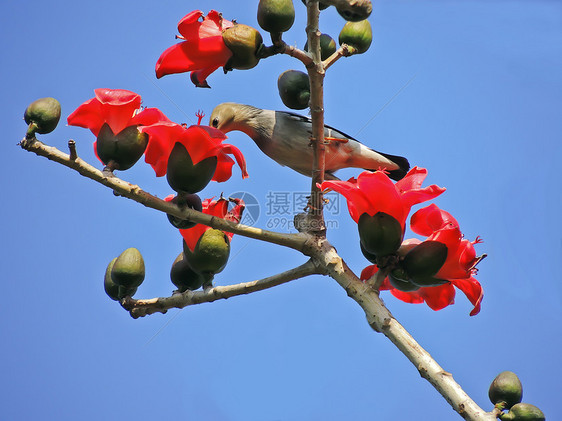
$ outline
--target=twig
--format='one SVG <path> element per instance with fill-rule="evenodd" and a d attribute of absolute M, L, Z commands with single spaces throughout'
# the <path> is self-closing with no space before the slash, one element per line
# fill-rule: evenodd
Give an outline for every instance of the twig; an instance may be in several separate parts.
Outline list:
<path fill-rule="evenodd" d="M 352 55 L 352 51 L 347 44 L 342 44 L 337 50 L 337 51 L 323 61 L 324 70 L 326 70 L 342 57 L 348 57 Z"/>
<path fill-rule="evenodd" d="M 126 310 L 128 310 L 133 318 L 141 317 L 158 312 L 165 313 L 172 308 L 183 308 L 192 305 L 199 304 L 251 293 L 274 287 L 293 280 L 314 274 L 319 274 L 323 273 L 321 269 L 317 267 L 311 259 L 305 263 L 297 267 L 270 277 L 255 281 L 226 286 L 219 286 L 201 291 L 187 291 L 183 293 L 177 293 L 169 297 L 138 300 L 128 297 L 123 300 L 122 305 Z"/>
<path fill-rule="evenodd" d="M 22 148 L 73 169 L 85 177 L 89 178 L 110 188 L 119 195 L 126 197 L 142 204 L 147 207 L 167 213 L 182 219 L 186 219 L 239 235 L 289 247 L 306 253 L 309 235 L 304 233 L 288 234 L 274 232 L 239 224 L 195 211 L 187 207 L 180 209 L 177 205 L 163 200 L 144 191 L 137 185 L 131 184 L 109 173 L 105 173 L 87 163 L 78 157 L 73 158 L 54 147 L 46 145 L 36 139 L 23 139 L 20 143 Z"/>

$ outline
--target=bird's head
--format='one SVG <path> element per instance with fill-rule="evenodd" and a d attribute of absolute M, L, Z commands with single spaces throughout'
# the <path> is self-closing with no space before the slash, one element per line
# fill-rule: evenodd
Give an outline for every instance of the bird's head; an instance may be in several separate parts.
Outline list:
<path fill-rule="evenodd" d="M 222 103 L 215 107 L 211 114 L 209 121 L 209 125 L 220 130 L 225 133 L 236 129 L 236 118 L 237 110 L 241 104 L 231 103 Z"/>

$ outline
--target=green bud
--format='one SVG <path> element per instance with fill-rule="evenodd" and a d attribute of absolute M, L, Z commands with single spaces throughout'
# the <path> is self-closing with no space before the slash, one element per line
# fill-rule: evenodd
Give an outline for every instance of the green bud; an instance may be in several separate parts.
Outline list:
<path fill-rule="evenodd" d="M 178 192 L 197 193 L 207 186 L 214 174 L 217 166 L 217 157 L 213 156 L 206 158 L 194 165 L 192 160 L 188 152 L 183 144 L 176 142 L 168 159 L 166 178 L 171 188 Z"/>
<path fill-rule="evenodd" d="M 517 403 L 511 408 L 509 412 L 500 415 L 500 419 L 503 421 L 545 421 L 545 416 L 541 410 L 535 406 L 530 404 L 524 403 Z"/>
<path fill-rule="evenodd" d="M 59 101 L 50 97 L 45 97 L 37 100 L 31 103 L 26 109 L 24 113 L 24 119 L 27 125 L 34 123 L 37 127 L 35 131 L 41 134 L 51 133 L 56 127 L 60 119 L 61 111 L 61 107 Z"/>
<path fill-rule="evenodd" d="M 178 289 L 181 293 L 187 290 L 195 290 L 199 288 L 204 284 L 212 281 L 214 274 L 210 273 L 202 274 L 194 271 L 190 266 L 183 252 L 178 255 L 173 264 L 170 273 L 170 277 L 172 282 Z"/>
<path fill-rule="evenodd" d="M 178 206 L 182 209 L 186 207 L 202 212 L 202 202 L 200 198 L 197 194 L 181 193 L 177 193 L 179 194 L 170 201 Z M 198 223 L 187 220 L 181 219 L 167 213 L 168 220 L 175 228 L 182 229 L 188 229 L 193 227 Z"/>
<path fill-rule="evenodd" d="M 320 38 L 321 60 L 325 60 L 337 51 L 337 46 L 335 41 L 330 35 L 326 34 L 320 34 Z M 305 44 L 304 49 L 306 51 L 308 51 L 308 40 Z"/>
<path fill-rule="evenodd" d="M 293 25 L 295 17 L 295 12 L 292 0 L 260 0 L 258 5 L 257 18 L 260 27 L 264 30 L 271 33 L 280 33 L 288 31 Z"/>
<path fill-rule="evenodd" d="M 369 17 L 372 12 L 372 5 L 370 0 L 356 0 L 352 1 L 342 2 L 335 7 L 338 12 L 345 20 L 353 22 L 357 22 L 365 20 Z"/>
<path fill-rule="evenodd" d="M 122 170 L 126 170 L 132 167 L 140 158 L 143 154 L 148 144 L 148 134 L 139 132 L 137 126 L 130 126 L 115 135 L 108 124 L 104 123 L 99 132 L 96 143 L 96 152 L 101 161 L 106 165 L 113 161 L 111 165 L 114 169 Z"/>
<path fill-rule="evenodd" d="M 249 26 L 240 24 L 235 24 L 223 31 L 222 36 L 226 46 L 232 51 L 233 55 L 224 66 L 225 70 L 240 69 L 244 70 L 253 68 L 259 63 L 258 52 L 263 46 L 263 39 L 260 33 L 255 29 Z"/>
<path fill-rule="evenodd" d="M 517 375 L 510 371 L 505 371 L 498 374 L 491 384 L 488 393 L 490 400 L 494 405 L 501 404 L 505 410 L 522 401 L 522 385 Z"/>
<path fill-rule="evenodd" d="M 407 292 L 416 291 L 420 287 L 414 284 L 407 278 L 407 274 L 404 270 L 400 268 L 396 268 L 389 274 L 388 278 L 391 285 L 396 289 L 402 291 Z"/>
<path fill-rule="evenodd" d="M 215 274 L 220 272 L 226 267 L 230 252 L 230 241 L 224 232 L 216 229 L 209 229 L 201 236 L 196 245 L 193 252 L 188 248 L 184 241 L 184 254 L 189 264 L 193 270 L 202 274 Z"/>
<path fill-rule="evenodd" d="M 365 20 L 357 22 L 346 22 L 339 35 L 339 41 L 340 45 L 345 44 L 355 49 L 355 53 L 361 54 L 368 50 L 372 42 L 372 31 L 371 26 L 368 20 Z"/>
<path fill-rule="evenodd" d="M 445 263 L 448 252 L 447 247 L 442 243 L 435 241 L 424 241 L 415 247 L 406 254 L 402 262 L 402 266 L 414 281 L 422 281 L 425 279 L 433 277 Z"/>
<path fill-rule="evenodd" d="M 128 288 L 135 288 L 141 285 L 145 276 L 145 267 L 143 257 L 137 248 L 128 248 L 120 254 L 120 256 L 115 261 L 111 270 L 111 278 L 115 284 Z"/>
<path fill-rule="evenodd" d="M 107 295 L 113 300 L 118 301 L 127 296 L 131 296 L 135 294 L 138 288 L 134 287 L 125 287 L 118 285 L 112 280 L 111 275 L 112 270 L 117 258 L 114 258 L 108 265 L 106 271 L 104 279 L 104 289 Z"/>
<path fill-rule="evenodd" d="M 397 251 L 401 244 L 403 233 L 402 228 L 398 220 L 392 216 L 383 212 L 379 212 L 372 216 L 364 213 L 359 217 L 358 226 L 360 240 L 366 251 L 379 257 L 388 255 Z"/>
<path fill-rule="evenodd" d="M 309 106 L 310 92 L 310 87 L 309 78 L 307 74 L 303 72 L 295 70 L 287 70 L 280 75 L 278 79 L 278 86 L 279 94 L 283 102 L 288 108 L 295 109 L 304 109 Z"/>

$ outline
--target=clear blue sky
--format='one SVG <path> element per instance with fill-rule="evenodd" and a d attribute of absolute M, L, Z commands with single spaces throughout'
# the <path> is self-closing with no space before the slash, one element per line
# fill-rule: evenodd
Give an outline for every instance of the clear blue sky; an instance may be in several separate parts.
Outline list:
<path fill-rule="evenodd" d="M 360 309 L 330 277 L 311 277 L 260 293 L 136 320 L 103 294 L 102 280 L 106 264 L 128 246 L 140 248 L 147 264 L 147 278 L 137 295 L 146 298 L 170 294 L 169 267 L 181 249 L 181 239 L 163 215 L 122 198 L 68 170 L 16 147 L 25 132 L 22 114 L 29 101 L 49 95 L 60 99 L 64 118 L 99 88 L 122 88 L 141 93 L 145 105 L 159 107 L 174 121 L 192 123 L 199 108 L 208 114 L 219 102 L 234 101 L 272 109 L 285 109 L 277 94 L 276 81 L 281 71 L 303 67 L 288 56 L 270 58 L 251 71 L 217 72 L 208 79 L 212 90 L 195 89 L 184 74 L 155 79 L 154 65 L 161 52 L 174 43 L 177 21 L 191 10 L 216 8 L 227 18 L 256 27 L 256 1 L 149 1 L 32 2 L 5 2 L 0 18 L 2 54 L 1 110 L 4 138 L 0 159 L 3 167 L 2 248 L 0 386 L 1 420 L 139 420 L 169 419 L 224 421 L 387 420 L 449 420 L 460 419 L 385 337 L 370 330 Z M 470 305 L 461 293 L 456 304 L 436 313 L 424 305 L 405 305 L 387 294 L 382 295 L 394 315 L 483 408 L 490 409 L 486 392 L 493 377 L 502 370 L 516 371 L 524 384 L 524 400 L 540 407 L 551 421 L 562 418 L 560 406 L 562 295 L 560 263 L 562 247 L 560 171 L 562 123 L 562 3 L 558 1 L 376 0 L 371 18 L 375 40 L 367 54 L 339 61 L 326 76 L 326 121 L 381 151 L 407 156 L 412 164 L 429 168 L 428 181 L 449 189 L 434 202 L 454 215 L 469 240 L 479 235 L 485 240 L 476 250 L 490 255 L 481 263 L 478 277 L 486 292 L 480 315 L 469 317 Z M 229 138 L 246 156 L 250 178 L 242 181 L 236 168 L 231 182 L 207 186 L 204 197 L 241 191 L 251 192 L 261 204 L 260 227 L 285 222 L 266 214 L 268 192 L 305 192 L 310 180 L 268 160 L 244 134 L 231 132 Z M 231 261 L 215 282 L 221 285 L 262 278 L 305 262 L 298 253 L 235 236 Z M 330 239 L 357 274 L 368 264 L 359 251 L 356 229 L 342 203 L 341 214 L 327 216 L 338 225 L 328 233 Z M 40 139 L 64 150 L 69 137 L 75 139 L 80 157 L 99 166 L 92 149 L 93 137 L 88 130 L 65 126 L 64 121 L 55 132 Z M 162 197 L 172 192 L 163 179 L 156 179 L 151 168 L 141 163 L 120 176 Z M 296 0 L 297 22 L 286 35 L 287 43 L 304 46 L 305 8 Z M 333 9 L 322 13 L 321 29 L 336 38 L 344 22 Z M 385 104 L 411 79 L 407 87 L 380 113 Z M 352 170 L 341 172 L 344 178 L 358 173 Z"/>

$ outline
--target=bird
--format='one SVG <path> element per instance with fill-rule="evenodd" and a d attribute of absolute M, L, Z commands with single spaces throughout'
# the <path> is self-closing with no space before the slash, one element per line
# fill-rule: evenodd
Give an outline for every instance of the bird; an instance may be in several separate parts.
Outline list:
<path fill-rule="evenodd" d="M 313 150 L 311 146 L 312 128 L 312 122 L 310 118 L 291 112 L 260 109 L 253 106 L 229 102 L 217 105 L 212 112 L 209 119 L 209 125 L 225 133 L 232 131 L 240 131 L 249 136 L 266 155 L 281 165 L 286 166 L 306 176 L 312 177 Z M 408 160 L 404 157 L 378 152 L 366 146 L 356 139 L 332 127 L 324 125 L 324 135 L 327 142 L 325 160 L 325 179 L 332 180 L 340 180 L 334 174 L 337 170 L 345 168 L 360 168 L 372 171 L 379 170 L 384 170 L 390 178 L 397 181 L 403 178 L 407 173 L 410 167 Z"/>

